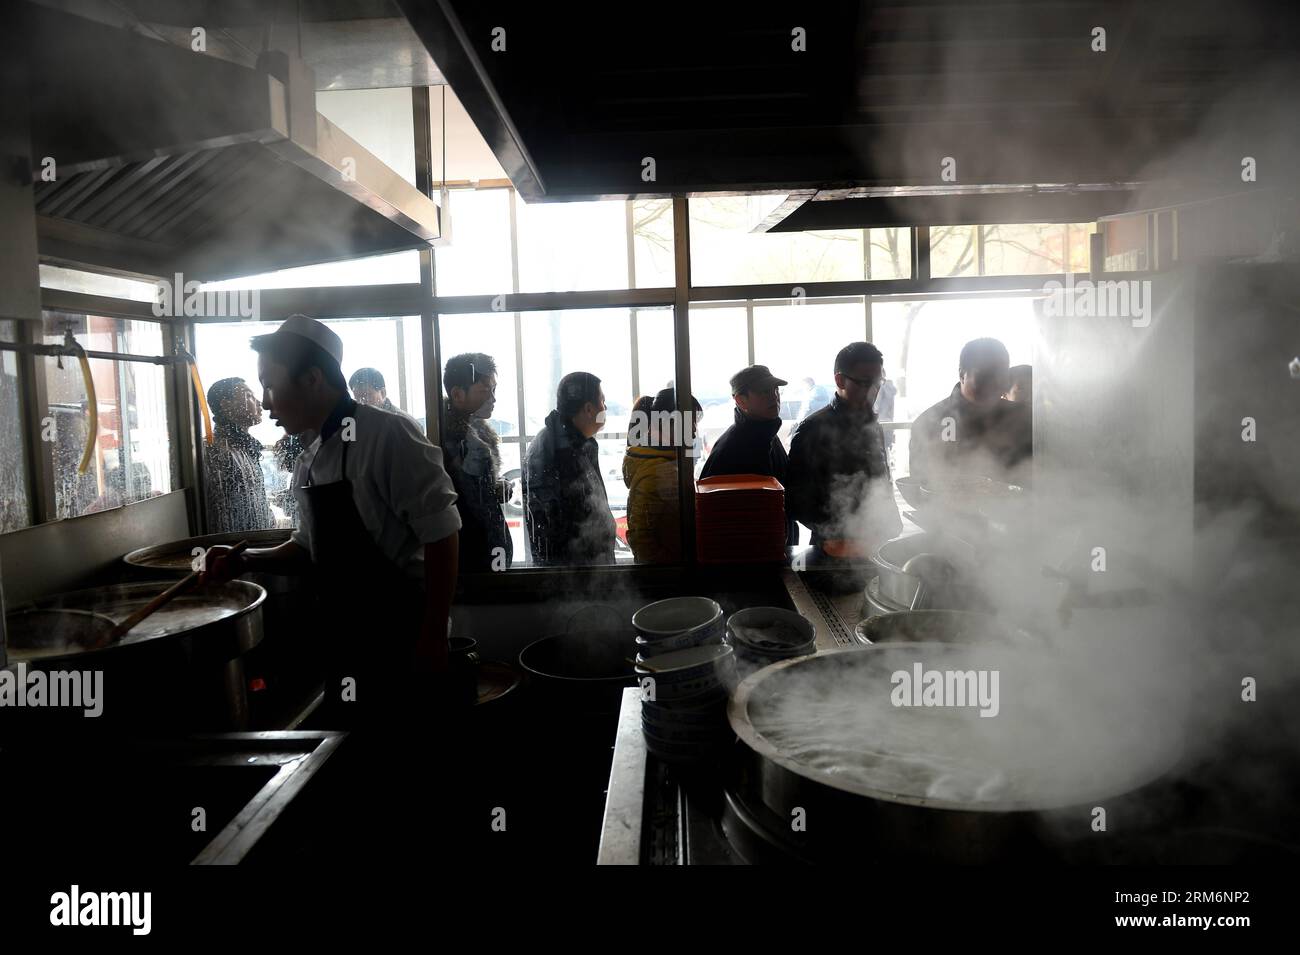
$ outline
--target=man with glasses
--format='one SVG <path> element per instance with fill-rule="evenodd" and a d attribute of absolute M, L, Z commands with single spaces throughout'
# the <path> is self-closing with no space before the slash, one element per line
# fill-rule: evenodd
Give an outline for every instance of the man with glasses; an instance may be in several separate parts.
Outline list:
<path fill-rule="evenodd" d="M 900 534 L 903 527 L 893 495 L 884 433 L 874 409 L 884 378 L 882 353 L 870 342 L 855 342 L 840 350 L 833 365 L 836 391 L 830 404 L 805 418 L 791 438 L 786 502 L 793 517 L 810 528 L 814 547 L 826 541 L 851 542 L 853 551 L 869 553 L 882 542 Z"/>
<path fill-rule="evenodd" d="M 753 365 L 741 370 L 730 379 L 735 406 L 735 421 L 715 440 L 700 475 L 701 479 L 719 475 L 752 474 L 772 476 L 785 485 L 788 465 L 787 454 L 778 435 L 782 425 L 780 388 L 789 383 L 772 374 L 766 365 Z M 787 544 L 793 545 L 798 542 L 798 529 L 793 519 L 787 516 Z M 787 515 L 789 508 L 787 491 Z"/>

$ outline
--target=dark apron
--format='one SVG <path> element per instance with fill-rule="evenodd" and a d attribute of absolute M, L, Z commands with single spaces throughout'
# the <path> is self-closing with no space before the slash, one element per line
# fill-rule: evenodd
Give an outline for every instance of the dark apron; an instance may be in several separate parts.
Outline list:
<path fill-rule="evenodd" d="M 340 481 L 322 485 L 314 485 L 309 467 L 305 491 L 305 513 L 299 516 L 310 527 L 313 567 L 318 588 L 319 632 L 323 634 L 326 681 L 321 714 L 317 722 L 329 728 L 394 731 L 423 712 L 428 713 L 434 686 L 415 679 L 414 653 L 421 630 L 426 602 L 423 588 L 388 559 L 375 542 L 357 510 L 346 468 L 349 443 L 344 441 Z M 353 701 L 343 700 L 344 679 L 354 679 Z"/>

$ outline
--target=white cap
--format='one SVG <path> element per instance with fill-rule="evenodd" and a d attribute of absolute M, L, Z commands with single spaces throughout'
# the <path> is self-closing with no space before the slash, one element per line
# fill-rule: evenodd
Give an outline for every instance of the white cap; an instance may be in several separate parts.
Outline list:
<path fill-rule="evenodd" d="M 343 345 L 340 337 L 321 322 L 302 314 L 294 314 L 287 318 L 274 334 L 292 334 L 306 339 L 317 345 L 342 365 Z"/>

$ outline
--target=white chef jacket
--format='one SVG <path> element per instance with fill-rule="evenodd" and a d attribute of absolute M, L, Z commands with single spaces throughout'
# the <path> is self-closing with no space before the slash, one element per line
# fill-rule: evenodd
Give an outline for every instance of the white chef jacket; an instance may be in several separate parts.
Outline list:
<path fill-rule="evenodd" d="M 442 463 L 442 450 L 430 443 L 413 419 L 399 412 L 358 404 L 352 416 L 355 421 L 347 457 L 347 479 L 352 482 L 353 499 L 361 520 L 384 555 L 408 576 L 424 579 L 423 545 L 440 541 L 460 529 L 461 521 L 454 503 L 457 496 Z M 347 427 L 342 427 L 323 443 L 319 436 L 301 453 L 294 470 L 293 489 L 300 517 L 299 525 L 291 539 L 311 552 L 311 539 L 305 490 L 309 469 L 313 484 L 322 485 L 342 480 L 342 450 Z"/>

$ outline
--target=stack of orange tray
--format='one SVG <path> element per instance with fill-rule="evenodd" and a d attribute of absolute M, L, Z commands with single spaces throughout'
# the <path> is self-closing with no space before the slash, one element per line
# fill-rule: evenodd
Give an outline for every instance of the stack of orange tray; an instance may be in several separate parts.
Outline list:
<path fill-rule="evenodd" d="M 773 562 L 783 560 L 786 541 L 785 497 L 783 485 L 773 477 L 753 474 L 715 476 L 698 481 L 695 489 L 697 558 L 702 563 Z"/>

